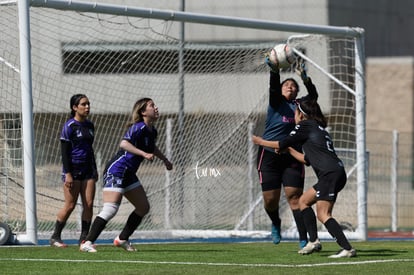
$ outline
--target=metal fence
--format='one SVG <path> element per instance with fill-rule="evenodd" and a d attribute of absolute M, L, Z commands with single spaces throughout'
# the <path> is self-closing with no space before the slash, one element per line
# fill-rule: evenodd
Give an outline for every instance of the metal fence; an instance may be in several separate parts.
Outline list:
<path fill-rule="evenodd" d="M 369 155 L 368 204 L 368 227 L 388 229 L 392 231 L 401 230 L 406 230 L 414 228 L 414 205 L 413 150 L 413 134 L 404 132 L 390 131 L 367 130 L 367 148 Z"/>

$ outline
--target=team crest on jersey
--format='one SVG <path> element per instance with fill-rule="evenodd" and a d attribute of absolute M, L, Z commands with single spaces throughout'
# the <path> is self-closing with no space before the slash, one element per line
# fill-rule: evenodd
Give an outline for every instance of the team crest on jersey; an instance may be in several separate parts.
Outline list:
<path fill-rule="evenodd" d="M 78 137 L 82 137 L 82 132 L 80 130 L 76 130 L 76 136 Z"/>

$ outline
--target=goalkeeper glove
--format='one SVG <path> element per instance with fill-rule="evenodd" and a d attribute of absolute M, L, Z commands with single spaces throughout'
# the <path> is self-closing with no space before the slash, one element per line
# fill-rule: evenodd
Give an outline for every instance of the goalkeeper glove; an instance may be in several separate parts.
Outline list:
<path fill-rule="evenodd" d="M 303 61 L 299 60 L 298 59 L 297 64 L 295 70 L 298 75 L 300 76 L 303 81 L 304 82 L 308 81 L 308 78 L 306 70 L 307 70 Z"/>
<path fill-rule="evenodd" d="M 265 62 L 270 68 L 273 72 L 279 72 L 279 70 L 278 65 L 273 63 L 269 58 L 269 55 L 266 55 L 265 60 Z"/>

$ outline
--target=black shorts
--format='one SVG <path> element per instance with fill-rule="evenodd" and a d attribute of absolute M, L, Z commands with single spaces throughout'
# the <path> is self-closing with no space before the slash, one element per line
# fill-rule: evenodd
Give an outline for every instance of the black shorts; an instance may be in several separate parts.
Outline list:
<path fill-rule="evenodd" d="M 279 154 L 266 150 L 263 147 L 259 146 L 257 158 L 257 168 L 259 175 L 259 180 L 263 191 L 275 190 L 276 189 L 281 189 L 282 183 L 286 188 L 286 186 L 299 188 L 303 189 L 304 185 L 304 165 L 296 160 L 289 153 Z"/>
<path fill-rule="evenodd" d="M 88 164 L 72 164 L 72 172 L 71 172 L 73 180 L 80 181 L 92 179 L 98 180 L 98 175 L 95 166 L 91 164 L 87 163 Z M 62 174 L 62 181 L 65 182 L 65 171 L 63 171 Z"/>
<path fill-rule="evenodd" d="M 325 174 L 319 178 L 317 183 L 313 187 L 316 192 L 316 199 L 319 200 L 331 201 L 335 202 L 337 198 L 338 193 L 343 189 L 347 181 L 346 173 L 344 169 L 337 169 L 339 170 L 329 172 Z"/>

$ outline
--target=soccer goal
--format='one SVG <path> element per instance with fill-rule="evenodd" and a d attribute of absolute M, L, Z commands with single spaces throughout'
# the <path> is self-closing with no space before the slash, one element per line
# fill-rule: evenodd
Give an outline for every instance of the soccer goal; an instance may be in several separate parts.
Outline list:
<path fill-rule="evenodd" d="M 323 110 L 329 119 L 329 130 L 348 173 L 348 184 L 339 196 L 334 216 L 347 227 L 346 234 L 353 239 L 366 239 L 367 222 L 366 211 L 367 161 L 365 153 L 365 107 L 363 30 L 356 28 L 307 25 L 131 7 L 66 0 L 31 0 L 19 5 L 12 1 L 2 1 L 0 7 L 0 221 L 8 223 L 20 243 L 37 243 L 39 239 L 48 239 L 53 229 L 57 212 L 63 205 L 59 138 L 61 127 L 70 114 L 69 99 L 74 93 L 85 93 L 91 101 L 91 119 L 96 125 L 95 152 L 101 177 L 97 184 L 94 215 L 98 213 L 102 205 L 101 178 L 104 165 L 116 151 L 134 102 L 141 97 L 152 97 L 159 108 L 161 117 L 156 126 L 159 132 L 158 145 L 174 163 L 174 170 L 167 172 L 161 162 L 144 163 L 138 172 L 151 204 L 150 212 L 132 238 L 136 239 L 213 238 L 231 237 L 269 238 L 270 222 L 264 211 L 256 169 L 256 147 L 249 141 L 252 134 L 262 134 L 268 101 L 269 70 L 263 62 L 265 53 L 277 43 L 288 43 L 305 62 L 309 73 L 318 89 Z M 120 231 L 132 209 L 130 204 L 123 200 L 120 211 L 108 225 L 100 238 L 112 238 Z M 281 200 L 282 236 L 289 239 L 298 236 L 286 202 Z M 66 225 L 62 238 L 78 239 L 80 230 L 80 203 Z M 312 170 L 307 170 L 306 189 L 316 181 Z M 295 77 L 301 82 L 291 69 L 281 72 L 281 77 Z M 243 30 L 243 38 L 237 39 L 236 30 Z"/>

